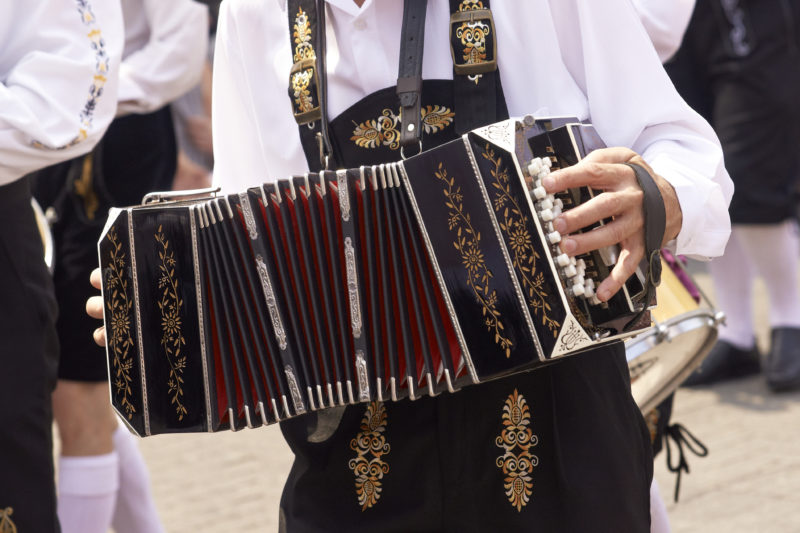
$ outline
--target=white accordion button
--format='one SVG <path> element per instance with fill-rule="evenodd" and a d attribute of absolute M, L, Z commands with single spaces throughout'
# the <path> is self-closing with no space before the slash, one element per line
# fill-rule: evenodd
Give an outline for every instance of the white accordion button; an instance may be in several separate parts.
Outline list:
<path fill-rule="evenodd" d="M 584 296 L 585 294 L 585 290 L 583 285 L 579 284 L 574 284 L 571 289 L 574 295 L 577 296 Z"/>
<path fill-rule="evenodd" d="M 545 157 L 542 162 L 548 169 L 552 167 L 552 161 L 549 157 Z"/>
<path fill-rule="evenodd" d="M 561 240 L 561 235 L 558 231 L 555 231 L 548 233 L 547 237 L 549 242 L 552 244 L 556 244 L 560 242 Z"/>
<path fill-rule="evenodd" d="M 533 177 L 537 175 L 543 167 L 541 159 L 535 158 L 529 163 L 528 168 L 529 176 Z"/>
<path fill-rule="evenodd" d="M 560 198 L 556 198 L 554 202 L 554 205 L 558 207 L 559 209 L 563 209 L 563 202 Z"/>
<path fill-rule="evenodd" d="M 542 219 L 546 222 L 552 221 L 555 218 L 552 210 L 550 209 L 545 209 L 539 212 Z"/>
<path fill-rule="evenodd" d="M 577 272 L 575 266 L 571 264 L 568 264 L 563 270 L 564 275 L 568 278 L 572 278 L 576 276 Z"/>
<path fill-rule="evenodd" d="M 556 257 L 556 261 L 559 266 L 561 267 L 565 267 L 570 264 L 570 259 L 568 255 L 563 253 Z"/>
<path fill-rule="evenodd" d="M 537 200 L 541 200 L 545 198 L 547 194 L 546 190 L 541 186 L 537 186 L 537 187 L 533 189 L 532 193 L 533 193 Z"/>
<path fill-rule="evenodd" d="M 548 209 L 552 209 L 553 207 L 553 203 L 551 199 L 550 198 L 546 198 L 540 202 L 538 207 L 542 210 Z"/>

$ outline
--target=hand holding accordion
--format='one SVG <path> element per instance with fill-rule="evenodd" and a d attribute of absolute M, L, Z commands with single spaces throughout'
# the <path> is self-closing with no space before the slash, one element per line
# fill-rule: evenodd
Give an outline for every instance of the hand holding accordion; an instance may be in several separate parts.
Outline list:
<path fill-rule="evenodd" d="M 528 117 L 483 127 L 451 142 L 402 162 L 285 179 L 230 196 L 182 200 L 166 193 L 137 207 L 113 210 L 99 244 L 112 404 L 137 434 L 213 431 L 269 424 L 313 410 L 362 401 L 416 398 L 531 369 L 605 342 L 631 335 L 650 325 L 648 320 L 636 320 L 653 302 L 646 299 L 641 271 L 628 279 L 618 293 L 602 303 L 593 292 L 617 262 L 617 251 L 612 246 L 570 258 L 557 247 L 561 236 L 552 225 L 559 212 L 587 202 L 595 193 L 585 186 L 549 195 L 540 183 L 550 170 L 576 164 L 584 155 L 603 145 L 591 126 L 566 118 L 538 120 Z"/>

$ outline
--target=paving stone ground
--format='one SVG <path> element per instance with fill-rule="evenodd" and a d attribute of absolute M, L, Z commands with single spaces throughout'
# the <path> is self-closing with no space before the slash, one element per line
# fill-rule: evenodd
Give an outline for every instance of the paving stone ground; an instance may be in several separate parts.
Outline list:
<path fill-rule="evenodd" d="M 655 475 L 667 504 L 674 533 L 800 533 L 800 392 L 777 395 L 770 393 L 760 376 L 701 389 L 680 389 L 676 397 L 673 420 L 682 423 L 708 446 L 710 455 L 702 459 L 688 455 L 691 473 L 682 477 L 679 504 L 671 501 L 675 478 L 666 470 L 664 453 L 656 458 Z M 239 533 L 277 532 L 280 493 L 293 459 L 277 427 L 271 427 L 226 434 L 152 437 L 139 442 L 150 469 L 157 503 L 168 533 L 192 533 L 204 531 Z M 760 346 L 767 347 L 766 303 L 760 295 L 756 305 Z M 695 278 L 708 290 L 708 277 L 700 271 Z"/>

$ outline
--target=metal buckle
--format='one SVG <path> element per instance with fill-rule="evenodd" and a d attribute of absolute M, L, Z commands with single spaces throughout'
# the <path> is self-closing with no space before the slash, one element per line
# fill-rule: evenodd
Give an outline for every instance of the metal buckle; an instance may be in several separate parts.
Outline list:
<path fill-rule="evenodd" d="M 294 111 L 294 117 L 298 125 L 302 125 L 314 122 L 321 119 L 320 96 L 316 58 L 307 58 L 293 64 L 290 72 L 289 89 Z M 311 103 L 315 105 L 310 109 L 302 110 L 296 100 L 295 76 L 309 70 L 310 79 L 303 89 L 308 88 L 311 94 Z"/>
<path fill-rule="evenodd" d="M 455 74 L 472 76 L 497 70 L 497 60 L 496 51 L 497 47 L 496 32 L 492 14 L 489 9 L 472 10 L 460 11 L 452 14 L 450 20 L 450 35 L 451 55 L 453 62 Z M 457 60 L 456 50 L 453 45 L 454 31 L 457 31 L 465 22 L 473 26 L 477 26 L 482 21 L 486 21 L 482 24 L 490 29 L 488 36 L 491 40 L 491 56 L 487 60 L 476 63 L 467 63 Z"/>
<path fill-rule="evenodd" d="M 146 194 L 143 198 L 141 205 L 146 206 L 156 204 L 172 203 L 192 200 L 196 200 L 210 198 L 214 198 L 221 189 L 220 187 L 210 187 L 208 188 L 178 191 L 159 191 Z"/>

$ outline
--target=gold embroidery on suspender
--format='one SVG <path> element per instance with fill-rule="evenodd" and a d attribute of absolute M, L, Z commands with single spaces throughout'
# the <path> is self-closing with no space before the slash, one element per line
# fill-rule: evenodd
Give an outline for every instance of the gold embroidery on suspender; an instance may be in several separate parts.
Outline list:
<path fill-rule="evenodd" d="M 475 65 L 487 62 L 486 38 L 492 33 L 492 26 L 482 21 L 478 20 L 476 21 L 465 21 L 456 29 L 455 36 L 460 40 L 462 47 L 461 54 L 465 65 Z M 482 0 L 463 0 L 459 6 L 459 11 L 462 12 L 473 10 L 485 10 Z M 469 78 L 477 85 L 483 74 L 477 74 Z"/>
<path fill-rule="evenodd" d="M 309 88 L 314 78 L 313 60 L 317 58 L 312 42 L 312 35 L 309 18 L 302 8 L 299 8 L 295 21 L 293 34 L 295 46 L 293 59 L 296 65 L 306 60 L 309 66 L 297 69 L 291 76 L 291 84 L 296 107 L 295 114 L 307 113 L 316 107 L 313 100 L 313 96 Z"/>
<path fill-rule="evenodd" d="M 17 533 L 17 529 L 10 517 L 13 513 L 13 507 L 7 507 L 4 509 L 0 510 L 0 533 Z"/>
<path fill-rule="evenodd" d="M 505 474 L 504 485 L 507 497 L 512 506 L 519 512 L 529 503 L 532 492 L 532 480 L 531 473 L 538 464 L 538 457 L 532 454 L 530 449 L 538 444 L 538 438 L 530 428 L 530 409 L 523 395 L 516 388 L 504 403 L 502 418 L 503 428 L 500 435 L 495 440 L 496 446 L 503 449 L 504 454 L 496 458 L 496 465 Z"/>
<path fill-rule="evenodd" d="M 503 168 L 502 157 L 497 155 L 488 143 L 481 156 L 493 164 L 492 172 L 494 190 L 493 207 L 496 213 L 500 228 L 509 237 L 512 263 L 519 275 L 527 304 L 533 311 L 535 316 L 541 317 L 542 324 L 548 327 L 556 338 L 562 324 L 548 316 L 551 306 L 547 301 L 548 297 L 543 287 L 545 281 L 543 272 L 537 272 L 536 262 L 540 257 L 533 247 L 531 236 L 527 228 L 532 225 L 510 192 L 508 168 Z"/>
<path fill-rule="evenodd" d="M 461 187 L 455 187 L 455 179 L 448 176 L 447 171 L 440 162 L 435 177 L 445 185 L 443 192 L 446 198 L 445 206 L 450 209 L 448 216 L 448 228 L 456 233 L 456 239 L 453 244 L 457 251 L 461 254 L 463 265 L 467 273 L 467 284 L 471 289 L 476 300 L 481 306 L 485 325 L 489 331 L 494 333 L 494 340 L 505 352 L 505 356 L 509 359 L 513 342 L 508 338 L 504 336 L 505 327 L 501 320 L 501 314 L 497 307 L 497 291 L 491 290 L 490 281 L 493 275 L 486 265 L 481 245 L 481 235 L 473 228 L 470 214 L 464 210 Z"/>
<path fill-rule="evenodd" d="M 182 334 L 181 310 L 183 302 L 179 294 L 179 286 L 175 274 L 176 261 L 174 255 L 174 251 L 169 249 L 170 244 L 163 232 L 161 224 L 154 238 L 161 246 L 159 253 L 160 263 L 158 267 L 161 274 L 158 283 L 158 288 L 162 291 L 158 305 L 161 315 L 161 321 L 162 337 L 160 343 L 164 350 L 165 355 L 170 368 L 168 379 L 168 392 L 171 396 L 170 403 L 174 404 L 178 420 L 182 420 L 188 409 L 182 403 L 184 381 L 182 376 L 186 366 L 186 355 L 181 353 L 182 347 L 186 342 Z"/>
<path fill-rule="evenodd" d="M 376 119 L 370 119 L 358 124 L 354 122 L 355 128 L 351 139 L 358 147 L 372 149 L 382 147 L 387 147 L 392 150 L 397 150 L 399 146 L 400 133 L 398 126 L 400 119 L 399 114 L 390 109 L 384 109 L 381 116 Z M 421 123 L 425 134 L 434 134 L 448 127 L 453 121 L 455 113 L 445 106 L 435 105 L 428 105 L 421 109 Z"/>
<path fill-rule="evenodd" d="M 112 354 L 112 381 L 114 394 L 119 404 L 123 409 L 129 421 L 136 410 L 130 400 L 132 379 L 131 372 L 133 365 L 131 354 L 134 344 L 131 332 L 131 322 L 130 315 L 133 304 L 128 292 L 129 288 L 128 281 L 124 276 L 123 270 L 127 264 L 125 254 L 122 250 L 122 244 L 118 239 L 116 228 L 111 228 L 106 237 L 112 246 L 106 267 L 106 284 L 105 291 L 109 295 L 106 306 L 110 314 L 108 345 Z"/>
<path fill-rule="evenodd" d="M 348 465 L 355 475 L 356 493 L 362 512 L 374 506 L 380 498 L 382 490 L 382 480 L 389 471 L 389 464 L 382 458 L 390 452 L 390 446 L 384 434 L 387 424 L 387 413 L 383 402 L 373 401 L 368 405 L 360 426 L 361 431 L 350 443 L 350 448 L 356 452 L 357 456 L 349 461 Z"/>

